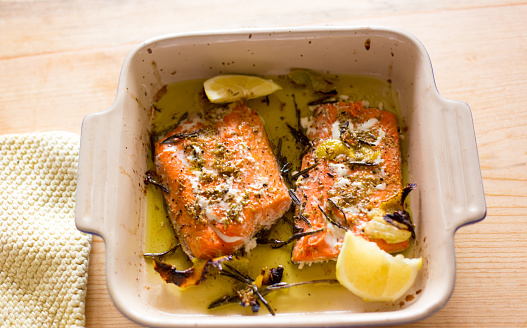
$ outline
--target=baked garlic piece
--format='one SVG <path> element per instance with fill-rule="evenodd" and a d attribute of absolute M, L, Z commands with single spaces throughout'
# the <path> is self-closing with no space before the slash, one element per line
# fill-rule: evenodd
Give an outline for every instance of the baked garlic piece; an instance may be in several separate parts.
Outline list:
<path fill-rule="evenodd" d="M 368 212 L 368 218 L 369 220 L 363 228 L 363 232 L 369 239 L 382 239 L 389 244 L 393 244 L 405 241 L 415 236 L 414 227 L 409 214 L 404 208 L 404 202 L 410 191 L 416 188 L 416 184 L 408 184 L 398 195 L 381 204 L 380 208 L 374 208 Z"/>
<path fill-rule="evenodd" d="M 380 209 L 372 209 L 368 214 L 369 217 L 372 217 L 370 221 L 366 224 L 363 230 L 365 235 L 370 238 L 375 239 L 382 239 L 391 244 L 396 243 L 402 242 L 409 239 L 412 235 L 411 231 L 409 231 L 407 226 L 394 220 L 389 220 L 389 223 L 385 218 L 387 217 L 384 211 Z"/>

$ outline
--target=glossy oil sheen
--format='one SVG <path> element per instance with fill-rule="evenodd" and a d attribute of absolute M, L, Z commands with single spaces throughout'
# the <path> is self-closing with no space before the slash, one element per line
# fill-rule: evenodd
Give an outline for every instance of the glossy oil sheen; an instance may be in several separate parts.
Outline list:
<path fill-rule="evenodd" d="M 310 115 L 308 103 L 320 99 L 322 95 L 317 95 L 303 87 L 294 84 L 285 76 L 268 76 L 280 85 L 282 89 L 265 98 L 254 99 L 247 102 L 248 106 L 256 110 L 264 121 L 269 139 L 275 150 L 279 139 L 283 141 L 282 152 L 297 170 L 300 166 L 300 150 L 286 125 L 297 127 L 296 107 L 300 110 L 302 118 Z M 322 284 L 298 287 L 273 293 L 266 297 L 277 313 L 295 312 L 346 311 L 352 308 L 356 311 L 376 311 L 376 305 L 364 302 L 339 285 Z M 335 262 L 314 263 L 301 269 L 290 261 L 292 245 L 277 249 L 263 245 L 255 248 L 247 255 L 248 263 L 247 269 L 250 276 L 255 277 L 259 273 L 261 268 L 281 265 L 285 268 L 283 281 L 288 283 L 320 279 L 335 279 Z M 335 85 L 339 95 L 348 95 L 351 101 L 368 101 L 370 106 L 393 112 L 399 119 L 398 95 L 389 82 L 370 76 L 344 75 L 325 75 L 326 79 Z M 154 133 L 166 130 L 175 124 L 184 112 L 199 111 L 203 103 L 202 96 L 203 80 L 192 80 L 177 83 L 167 86 L 167 93 L 155 104 L 157 109 L 153 118 L 153 129 Z M 212 315 L 219 314 L 246 314 L 251 313 L 250 309 L 245 309 L 237 305 L 231 305 L 212 310 L 207 310 L 208 304 L 226 294 L 232 294 L 231 282 L 225 277 L 211 277 L 203 284 L 183 290 L 171 285 L 174 297 L 182 297 L 187 311 Z M 147 215 L 145 245 L 145 252 L 162 252 L 178 244 L 168 220 L 161 192 L 151 185 L 147 189 Z M 192 265 L 182 252 L 178 251 L 173 255 L 164 260 L 175 265 L 179 269 L 185 269 Z M 274 237 L 283 240 L 288 239 L 292 232 L 284 220 L 280 220 L 274 231 Z M 162 279 L 152 270 L 152 279 Z M 163 309 L 178 312 L 165 304 Z M 263 306 L 259 314 L 266 314 L 267 310 Z M 400 146 L 404 154 L 404 141 Z M 404 126 L 404 122 L 398 122 L 400 127 Z"/>

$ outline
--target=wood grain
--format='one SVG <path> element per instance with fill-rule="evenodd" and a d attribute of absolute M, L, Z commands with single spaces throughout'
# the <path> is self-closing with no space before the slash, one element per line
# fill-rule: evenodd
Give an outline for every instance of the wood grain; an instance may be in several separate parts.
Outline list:
<path fill-rule="evenodd" d="M 425 320 L 406 325 L 410 327 L 527 327 L 527 132 L 527 41 L 527 2 L 501 0 L 435 1 L 431 0 L 322 2 L 313 0 L 243 2 L 235 0 L 159 1 L 109 1 L 51 0 L 47 1 L 0 1 L 0 134 L 61 130 L 79 133 L 83 118 L 88 114 L 104 110 L 112 104 L 116 93 L 120 69 L 125 56 L 139 43 L 149 38 L 164 34 L 204 30 L 292 26 L 384 25 L 403 29 L 415 35 L 427 47 L 433 66 L 438 90 L 446 98 L 467 102 L 472 110 L 488 211 L 486 219 L 477 224 L 461 228 L 455 236 L 457 271 L 456 287 L 450 300 L 444 308 Z M 88 292 L 86 302 L 87 327 L 137 327 L 114 307 L 106 289 L 104 241 L 94 236 L 90 258 Z"/>

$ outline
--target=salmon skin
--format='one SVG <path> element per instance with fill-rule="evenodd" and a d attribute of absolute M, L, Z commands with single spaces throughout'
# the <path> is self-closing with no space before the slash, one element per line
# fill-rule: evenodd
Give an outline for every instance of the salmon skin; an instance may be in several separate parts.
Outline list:
<path fill-rule="evenodd" d="M 281 176 L 261 119 L 258 114 L 243 103 L 237 103 L 200 113 L 193 113 L 181 121 L 177 127 L 155 142 L 154 160 L 157 173 L 168 190 L 164 195 L 167 205 L 171 222 L 185 251 L 191 258 L 208 259 L 231 254 L 250 242 L 260 230 L 268 228 L 288 210 L 291 204 L 291 199 Z"/>
<path fill-rule="evenodd" d="M 323 231 L 301 237 L 295 244 L 292 255 L 292 261 L 299 264 L 330 260 L 334 260 L 338 257 L 346 229 L 367 238 L 361 231 L 369 220 L 368 213 L 385 201 L 397 195 L 402 189 L 398 130 L 395 116 L 391 113 L 373 108 L 364 108 L 360 102 L 336 102 L 317 106 L 310 119 L 304 119 L 307 126 L 306 134 L 313 146 L 303 157 L 301 170 L 317 165 L 298 179 L 296 193 L 301 205 L 297 207 L 295 223 L 306 232 L 317 230 Z M 381 238 L 375 241 L 383 249 L 390 252 L 398 251 L 408 247 L 408 241 L 389 244 Z"/>

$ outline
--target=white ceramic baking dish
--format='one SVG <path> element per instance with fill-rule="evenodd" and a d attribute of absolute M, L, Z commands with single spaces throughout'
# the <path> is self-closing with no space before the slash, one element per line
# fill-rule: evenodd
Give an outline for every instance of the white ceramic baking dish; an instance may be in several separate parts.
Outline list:
<path fill-rule="evenodd" d="M 430 61 L 426 51 L 417 39 L 405 32 L 383 27 L 327 28 L 272 30 L 251 30 L 173 35 L 156 38 L 143 43 L 130 53 L 123 65 L 115 103 L 106 111 L 86 116 L 82 128 L 76 207 L 76 223 L 80 230 L 102 236 L 106 245 L 106 276 L 110 294 L 119 310 L 134 321 L 150 326 L 247 327 L 280 327 L 347 326 L 393 324 L 419 320 L 440 309 L 447 301 L 454 287 L 455 271 L 454 232 L 461 226 L 484 219 L 486 210 L 474 131 L 470 109 L 467 104 L 442 98 L 436 89 Z M 405 138 L 408 156 L 408 181 L 416 182 L 419 187 L 411 196 L 410 204 L 417 230 L 416 247 L 411 255 L 423 256 L 424 267 L 413 289 L 415 300 L 403 304 L 382 305 L 357 305 L 365 302 L 342 299 L 343 304 L 333 311 L 280 313 L 273 317 L 264 311 L 257 315 L 218 315 L 211 312 L 197 313 L 178 300 L 176 286 L 167 284 L 153 274 L 142 255 L 144 251 L 146 199 L 143 184 L 149 140 L 152 98 L 162 86 L 178 81 L 210 77 L 220 73 L 241 73 L 263 75 L 286 74 L 291 67 L 303 67 L 325 72 L 343 74 L 366 74 L 389 80 L 398 92 L 402 116 L 408 128 Z"/>

